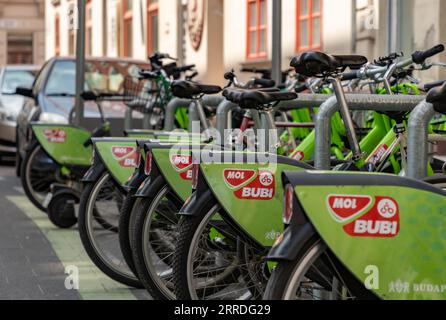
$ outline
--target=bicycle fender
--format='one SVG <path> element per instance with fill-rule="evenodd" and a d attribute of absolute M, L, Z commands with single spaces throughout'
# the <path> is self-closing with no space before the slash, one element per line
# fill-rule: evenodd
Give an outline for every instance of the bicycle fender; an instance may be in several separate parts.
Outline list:
<path fill-rule="evenodd" d="M 185 204 L 181 209 L 178 215 L 185 216 L 196 216 L 200 211 L 203 207 L 207 206 L 210 202 L 214 202 L 214 196 L 211 190 L 207 190 L 203 193 L 193 192 L 191 197 L 187 200 Z"/>
<path fill-rule="evenodd" d="M 89 169 L 82 179 L 81 182 L 86 183 L 93 183 L 97 181 L 106 170 L 105 166 L 100 160 L 96 160 L 93 164 Z"/>
<path fill-rule="evenodd" d="M 152 184 L 157 184 L 154 186 L 159 188 L 160 184 L 165 184 L 166 182 L 164 178 L 160 172 L 157 166 L 153 160 L 152 161 L 152 169 L 149 176 L 145 176 L 145 178 L 141 184 L 139 185 L 137 190 L 134 196 L 138 198 L 149 198 L 154 197 L 153 191 Z M 154 189 L 157 190 L 159 189 Z"/>
<path fill-rule="evenodd" d="M 303 248 L 308 241 L 317 234 L 317 233 L 313 226 L 309 222 L 304 225 L 297 228 L 290 227 L 285 230 L 280 241 L 274 245 L 268 254 L 267 259 L 269 260 L 278 262 L 283 261 L 292 261 L 296 258 L 298 254 Z"/>

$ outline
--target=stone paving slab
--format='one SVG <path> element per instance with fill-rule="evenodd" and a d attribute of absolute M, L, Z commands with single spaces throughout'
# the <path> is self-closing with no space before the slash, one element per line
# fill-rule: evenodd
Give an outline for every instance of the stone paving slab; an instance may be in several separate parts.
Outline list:
<path fill-rule="evenodd" d="M 81 299 L 94 300 L 122 300 L 151 299 L 146 290 L 137 290 L 129 288 L 114 281 L 100 271 L 90 260 L 83 248 L 77 229 L 62 230 L 52 225 L 44 213 L 35 208 L 21 192 L 20 181 L 14 175 L 14 168 L 0 167 L 0 300 L 77 300 Z M 67 290 L 65 286 L 66 275 L 65 271 L 67 266 L 76 266 L 79 271 L 79 290 Z"/>

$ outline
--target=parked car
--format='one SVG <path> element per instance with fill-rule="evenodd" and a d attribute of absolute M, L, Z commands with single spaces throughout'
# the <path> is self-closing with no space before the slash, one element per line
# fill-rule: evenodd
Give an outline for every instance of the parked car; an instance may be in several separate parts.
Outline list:
<path fill-rule="evenodd" d="M 17 87 L 26 87 L 31 88 L 39 68 L 38 66 L 22 65 L 11 65 L 0 68 L 0 158 L 4 156 L 15 156 L 16 150 L 16 135 L 17 117 L 20 111 L 24 101 L 24 97 L 15 94 Z"/>
<path fill-rule="evenodd" d="M 21 160 L 25 156 L 27 148 L 31 141 L 30 126 L 31 122 L 58 123 L 68 123 L 71 111 L 75 103 L 75 59 L 68 57 L 56 57 L 47 61 L 39 72 L 31 89 L 19 88 L 20 94 L 26 97 L 22 108 L 17 119 L 17 157 L 16 166 L 18 175 L 20 170 Z M 139 69 L 147 69 L 151 66 L 146 62 L 127 59 L 105 58 L 88 58 L 85 64 L 85 91 L 93 90 L 93 91 L 122 94 L 124 90 L 124 81 L 127 76 L 138 76 Z M 105 103 L 101 106 L 107 119 L 125 118 L 125 104 L 116 103 Z M 85 102 L 84 118 L 99 118 L 100 115 L 96 104 L 92 102 Z M 136 115 L 137 119 L 143 115 Z"/>

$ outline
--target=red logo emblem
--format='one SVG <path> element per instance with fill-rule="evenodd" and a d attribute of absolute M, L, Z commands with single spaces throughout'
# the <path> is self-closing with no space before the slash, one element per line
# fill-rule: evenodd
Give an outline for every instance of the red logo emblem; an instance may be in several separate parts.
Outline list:
<path fill-rule="evenodd" d="M 371 204 L 372 198 L 368 196 L 360 196 L 338 195 L 333 195 L 328 197 L 328 204 L 330 211 L 334 216 L 335 219 L 341 222 L 348 220 L 357 215 L 361 213 Z"/>
<path fill-rule="evenodd" d="M 44 128 L 43 133 L 48 142 L 53 143 L 63 143 L 66 141 L 67 135 L 66 131 L 65 131 L 61 129 L 45 129 Z"/>
<path fill-rule="evenodd" d="M 133 167 L 137 167 L 138 165 L 139 156 L 137 152 L 136 153 L 137 148 L 136 147 L 132 147 L 114 146 L 116 147 L 112 147 L 112 152 L 113 156 L 118 162 L 120 166 L 126 168 Z"/>
<path fill-rule="evenodd" d="M 180 176 L 183 180 L 190 181 L 192 180 L 192 171 L 193 159 L 191 155 L 173 155 L 171 158 L 171 163 L 176 171 L 179 172 Z"/>
<path fill-rule="evenodd" d="M 231 189 L 238 188 L 252 179 L 256 173 L 256 171 L 254 170 L 247 170 L 231 169 L 227 169 L 223 172 L 225 181 Z"/>
<path fill-rule="evenodd" d="M 346 215 L 350 214 L 350 218 L 356 216 L 357 218 L 343 226 L 343 230 L 349 235 L 353 237 L 389 238 L 397 236 L 400 230 L 399 207 L 397 202 L 393 199 L 389 197 L 375 197 L 375 202 L 372 208 L 358 217 L 369 205 L 371 201 L 371 197 L 367 197 L 369 201 L 368 205 L 363 206 L 361 210 L 356 213 L 351 209 L 346 209 L 347 211 L 341 211 L 341 213 Z M 329 196 L 329 204 L 332 214 L 335 210 L 330 206 L 334 205 L 334 199 L 337 199 L 337 206 L 347 204 L 352 207 L 351 202 L 355 197 L 356 199 L 365 198 L 362 196 Z M 350 219 L 346 217 L 344 220 L 336 219 L 341 223 Z M 361 204 L 366 202 L 362 199 Z M 340 211 L 337 207 L 336 210 Z M 356 207 L 360 208 L 361 206 Z"/>
<path fill-rule="evenodd" d="M 275 194 L 275 175 L 269 171 L 261 170 L 257 171 L 253 170 L 248 170 L 228 169 L 224 171 L 224 179 L 229 187 L 234 190 L 234 194 L 238 199 L 247 200 L 270 200 L 274 198 Z"/>

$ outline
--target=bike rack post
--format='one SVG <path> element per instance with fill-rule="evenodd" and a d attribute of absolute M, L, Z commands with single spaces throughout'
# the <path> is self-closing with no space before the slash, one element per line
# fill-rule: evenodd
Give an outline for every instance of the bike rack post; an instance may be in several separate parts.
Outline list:
<path fill-rule="evenodd" d="M 195 102 L 191 102 L 189 106 L 188 112 L 189 118 L 189 128 L 192 128 L 193 124 L 193 122 L 200 121 L 199 115 L 198 115 L 196 106 Z"/>
<path fill-rule="evenodd" d="M 424 98 L 420 96 L 373 95 L 369 94 L 347 94 L 346 97 L 350 110 L 355 110 L 366 111 L 370 110 L 383 112 L 388 111 L 412 111 Z M 331 97 L 320 106 L 316 121 L 315 162 L 315 168 L 321 170 L 330 170 L 331 140 L 331 117 L 339 110 L 336 97 Z"/>
<path fill-rule="evenodd" d="M 166 108 L 165 117 L 164 131 L 173 131 L 175 127 L 175 113 L 177 109 L 182 107 L 189 106 L 191 103 L 191 99 L 186 99 L 174 98 L 167 104 Z"/>
<path fill-rule="evenodd" d="M 408 156 L 407 163 L 407 176 L 410 178 L 419 179 L 423 179 L 427 177 L 428 149 L 428 132 L 430 120 L 434 117 L 435 113 L 433 105 L 424 100 L 416 106 L 411 115 L 408 125 L 408 148 L 407 152 Z"/>
<path fill-rule="evenodd" d="M 225 135 L 225 130 L 230 127 L 229 126 L 229 118 L 228 114 L 234 109 L 238 106 L 237 105 L 225 99 L 218 105 L 217 110 L 217 130 L 222 140 Z"/>
<path fill-rule="evenodd" d="M 125 110 L 124 125 L 124 130 L 130 130 L 132 127 L 132 120 L 133 120 L 132 116 L 133 112 L 130 108 L 126 108 Z"/>

